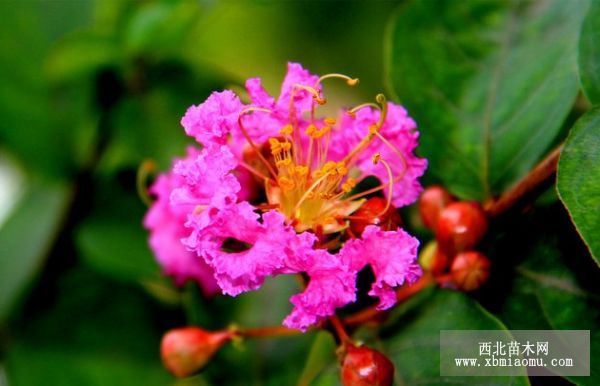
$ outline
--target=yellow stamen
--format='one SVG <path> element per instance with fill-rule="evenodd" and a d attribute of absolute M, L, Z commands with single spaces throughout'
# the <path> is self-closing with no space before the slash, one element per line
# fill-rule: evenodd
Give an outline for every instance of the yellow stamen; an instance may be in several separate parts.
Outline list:
<path fill-rule="evenodd" d="M 280 130 L 280 134 L 285 135 L 290 135 L 292 134 L 294 130 L 292 125 L 291 124 L 287 124 Z"/>
<path fill-rule="evenodd" d="M 279 186 L 284 190 L 292 190 L 295 186 L 294 182 L 289 178 L 284 176 L 279 178 L 278 181 Z"/>
<path fill-rule="evenodd" d="M 324 119 L 324 123 L 328 126 L 334 126 L 336 124 L 336 120 L 337 119 L 328 117 Z"/>
<path fill-rule="evenodd" d="M 348 178 L 344 184 L 342 184 L 342 188 L 343 192 L 348 193 L 356 186 L 356 180 L 352 178 Z"/>

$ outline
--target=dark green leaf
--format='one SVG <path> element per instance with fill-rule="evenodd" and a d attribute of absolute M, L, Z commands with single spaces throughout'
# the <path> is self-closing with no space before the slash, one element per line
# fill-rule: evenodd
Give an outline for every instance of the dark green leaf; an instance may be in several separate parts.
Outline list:
<path fill-rule="evenodd" d="M 600 264 L 600 239 L 599 235 L 600 225 L 600 107 L 596 107 L 579 119 L 571 131 L 561 154 L 558 167 L 557 188 L 560 197 L 567 209 L 578 231 L 598 264 Z"/>
<path fill-rule="evenodd" d="M 71 197 L 71 191 L 68 185 L 57 183 L 52 184 L 36 182 L 29 185 L 25 194 L 17 207 L 4 225 L 0 229 L 0 323 L 7 317 L 17 298 L 22 295 L 24 291 L 41 267 L 50 247 L 58 232 L 59 227 L 66 211 Z"/>
<path fill-rule="evenodd" d="M 114 179 L 106 179 L 95 188 L 98 198 L 93 205 L 92 213 L 77 229 L 75 237 L 76 243 L 84 263 L 94 270 L 126 282 L 137 282 L 157 280 L 161 277 L 159 266 L 149 248 L 147 240 L 148 234 L 142 225 L 142 219 L 146 208 L 136 194 L 123 188 Z M 129 183 L 134 184 L 132 174 Z"/>
<path fill-rule="evenodd" d="M 555 236 L 550 235 L 542 237 L 538 236 L 528 237 L 530 245 L 521 245 L 517 254 L 527 254 L 525 261 L 517 266 L 514 271 L 515 277 L 500 312 L 501 319 L 512 329 L 529 329 L 536 330 L 547 329 L 590 330 L 590 353 L 592 360 L 590 377 L 567 377 L 577 385 L 597 385 L 600 378 L 600 368 L 594 364 L 594 359 L 600 355 L 600 335 L 598 327 L 600 323 L 600 297 L 582 288 L 574 275 L 565 264 L 570 261 L 577 269 L 578 260 L 572 255 L 578 252 L 571 247 L 562 247 Z M 503 257 L 497 254 L 496 259 Z"/>
<path fill-rule="evenodd" d="M 396 383 L 403 385 L 438 384 L 451 385 L 529 385 L 528 379 L 524 376 L 520 377 L 440 377 L 440 363 L 439 330 L 505 330 L 506 328 L 500 321 L 486 311 L 477 303 L 462 293 L 444 290 L 438 290 L 423 306 L 408 312 L 385 331 L 383 335 L 391 335 L 384 343 L 388 355 L 394 362 L 396 369 Z"/>
<path fill-rule="evenodd" d="M 0 26 L 0 35 L 10 37 L 0 40 L 0 51 L 3 55 L 0 63 L 0 105 L 0 141 L 19 157 L 28 168 L 48 175 L 63 176 L 73 164 L 73 152 L 72 139 L 81 114 L 80 108 L 67 111 L 73 116 L 67 125 L 60 120 L 60 115 L 65 112 L 65 103 L 51 98 L 43 73 L 43 67 L 45 56 L 56 38 L 85 22 L 89 11 L 85 1 L 68 4 L 61 2 L 0 2 L 0 11 L 4 21 Z"/>
<path fill-rule="evenodd" d="M 592 2 L 583 24 L 579 44 L 579 66 L 581 82 L 585 93 L 591 102 L 595 104 L 600 103 L 600 1 L 592 1 Z"/>
<path fill-rule="evenodd" d="M 429 170 L 444 182 L 451 191 L 463 198 L 482 199 L 502 191 L 529 170 L 551 144 L 571 106 L 577 92 L 576 50 L 580 24 L 588 4 L 585 0 L 532 2 L 502 1 L 472 2 L 438 1 L 415 1 L 400 9 L 390 28 L 388 65 L 390 86 L 416 119 L 421 131 L 421 151 L 429 160 Z"/>
<path fill-rule="evenodd" d="M 147 234 L 142 228 L 140 223 L 134 219 L 129 222 L 121 221 L 109 218 L 91 218 L 84 223 L 77 234 L 77 243 L 81 251 L 84 262 L 94 269 L 119 279 L 129 281 L 140 281 L 146 279 L 156 279 L 160 277 L 159 267 L 147 245 Z"/>
<path fill-rule="evenodd" d="M 157 325 L 147 322 L 157 315 L 157 309 L 140 290 L 111 281 L 85 270 L 76 269 L 63 274 L 56 289 L 52 286 L 44 289 L 41 295 L 44 305 L 31 309 L 15 327 L 13 333 L 16 342 L 9 347 L 6 357 L 6 374 L 10 384 L 16 386 L 39 385 L 89 385 L 93 386 L 116 385 L 140 385 L 165 386 L 174 383 L 173 378 L 162 367 L 159 359 L 158 350 L 162 329 Z"/>
<path fill-rule="evenodd" d="M 298 382 L 298 386 L 306 386 L 311 385 L 313 381 L 323 370 L 327 366 L 335 362 L 336 358 L 335 354 L 336 346 L 335 342 L 331 334 L 325 331 L 322 331 L 317 333 L 307 358 L 305 367 Z"/>

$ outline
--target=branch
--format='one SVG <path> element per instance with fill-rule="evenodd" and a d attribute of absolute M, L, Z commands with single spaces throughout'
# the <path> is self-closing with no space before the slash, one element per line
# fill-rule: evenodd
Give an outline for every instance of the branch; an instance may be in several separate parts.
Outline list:
<path fill-rule="evenodd" d="M 437 282 L 430 273 L 426 272 L 417 281 L 412 284 L 399 287 L 396 291 L 397 302 L 400 303 L 408 299 L 417 293 L 431 285 Z M 347 317 L 342 322 L 347 326 L 355 326 L 360 325 L 366 322 L 373 321 L 386 314 L 388 310 L 378 310 L 376 306 L 372 306 Z"/>
<path fill-rule="evenodd" d="M 564 144 L 560 144 L 544 159 L 540 162 L 526 175 L 510 189 L 504 193 L 497 199 L 486 203 L 485 210 L 489 217 L 494 218 L 540 194 L 553 180 L 557 169 L 557 165 L 560 154 Z"/>

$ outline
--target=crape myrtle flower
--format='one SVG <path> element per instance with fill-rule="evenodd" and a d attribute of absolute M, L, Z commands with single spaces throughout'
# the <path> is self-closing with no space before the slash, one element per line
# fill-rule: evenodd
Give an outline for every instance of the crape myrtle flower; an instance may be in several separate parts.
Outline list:
<path fill-rule="evenodd" d="M 415 124 L 403 107 L 387 102 L 382 94 L 378 95 L 375 103 L 368 103 L 343 111 L 336 117 L 317 117 L 318 106 L 326 103 L 322 82 L 328 78 L 343 78 L 351 87 L 359 81 L 339 74 L 313 75 L 296 63 L 290 63 L 278 99 L 268 95 L 258 78 L 249 79 L 245 84 L 252 103 L 245 105 L 233 91 L 214 92 L 204 103 L 189 108 L 181 122 L 187 134 L 195 138 L 202 147 L 200 151 L 190 151 L 185 159 L 177 161 L 168 175 L 159 177 L 152 189 L 159 196 L 145 221 L 151 232 L 151 245 L 166 271 L 178 277 L 194 277 L 201 285 L 210 287 L 212 278 L 205 283 L 197 270 L 209 268 L 222 293 L 233 296 L 259 288 L 268 276 L 301 273 L 308 281 L 304 291 L 291 297 L 294 308 L 284 322 L 286 326 L 303 330 L 334 313 L 336 309 L 356 300 L 356 275 L 369 265 L 376 277 L 369 294 L 379 298 L 378 308 L 386 309 L 394 305 L 396 300 L 393 288 L 407 282 L 414 282 L 422 273 L 416 262 L 418 241 L 401 229 L 385 230 L 376 225 L 368 225 L 359 238 L 350 231 L 349 223 L 365 219 L 353 215 L 371 193 L 381 191 L 387 199 L 383 212 L 413 203 L 422 189 L 417 179 L 425 172 L 427 161 L 413 155 L 418 137 Z M 358 194 L 354 189 L 357 183 L 367 176 L 377 176 L 381 185 Z M 176 237 L 180 237 L 180 245 L 171 248 Z M 167 189 L 165 179 L 172 179 Z M 168 205 L 166 196 L 170 187 Z"/>

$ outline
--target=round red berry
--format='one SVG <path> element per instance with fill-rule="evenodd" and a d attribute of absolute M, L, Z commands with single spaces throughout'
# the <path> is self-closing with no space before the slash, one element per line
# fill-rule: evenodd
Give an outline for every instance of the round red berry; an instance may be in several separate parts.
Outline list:
<path fill-rule="evenodd" d="M 358 347 L 351 345 L 347 345 L 347 352 L 342 364 L 342 372 L 341 374 L 343 386 L 389 386 L 393 385 L 394 368 L 393 364 L 386 356 L 375 350 L 365 347 Z"/>
<path fill-rule="evenodd" d="M 487 227 L 487 219 L 483 210 L 479 204 L 475 202 L 453 202 L 443 209 L 439 217 L 436 230 L 436 236 L 442 250 L 449 255 L 469 249 L 476 245 L 485 234 Z"/>
<path fill-rule="evenodd" d="M 452 280 L 458 289 L 465 291 L 472 291 L 481 287 L 488 280 L 490 269 L 490 261 L 484 254 L 474 251 L 460 252 L 455 256 L 451 268 L 451 272 Z"/>
<path fill-rule="evenodd" d="M 428 187 L 422 194 L 419 201 L 419 211 L 423 222 L 426 227 L 435 231 L 440 213 L 447 205 L 454 200 L 447 190 L 440 186 L 434 185 L 435 186 Z"/>
<path fill-rule="evenodd" d="M 365 201 L 361 207 L 352 214 L 352 219 L 350 223 L 351 230 L 355 236 L 360 237 L 367 225 L 378 225 L 384 230 L 396 230 L 402 223 L 401 218 L 395 207 L 391 205 L 385 210 L 387 203 L 386 199 L 379 197 L 373 197 Z"/>

